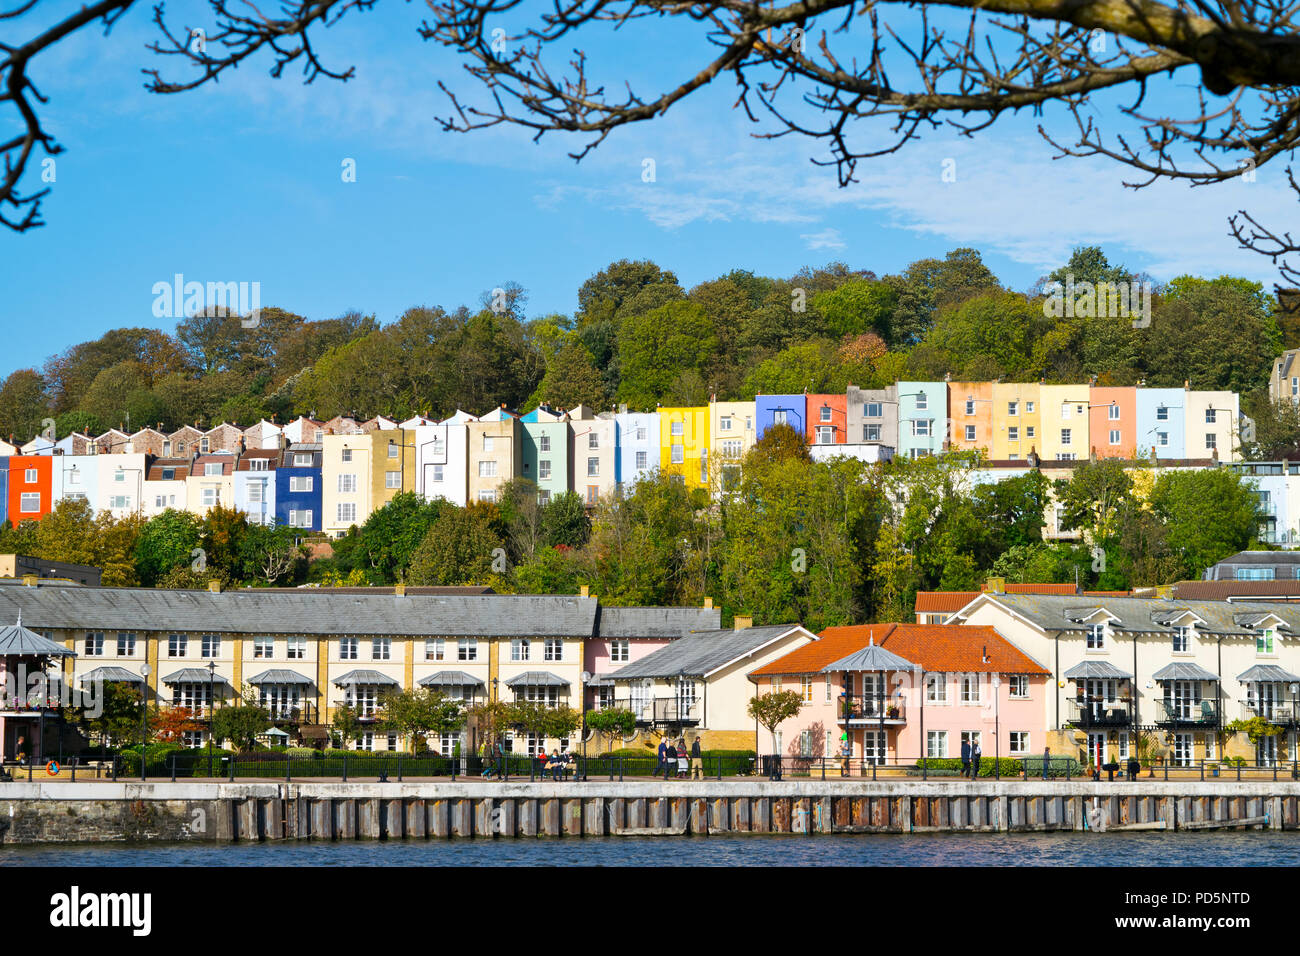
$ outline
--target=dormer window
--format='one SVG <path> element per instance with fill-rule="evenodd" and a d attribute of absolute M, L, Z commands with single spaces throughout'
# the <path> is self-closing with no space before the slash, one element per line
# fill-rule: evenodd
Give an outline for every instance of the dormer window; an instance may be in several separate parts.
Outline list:
<path fill-rule="evenodd" d="M 1086 646 L 1088 650 L 1100 650 L 1104 649 L 1104 644 L 1105 624 L 1091 624 L 1087 626 L 1086 637 Z"/>
<path fill-rule="evenodd" d="M 1256 638 L 1256 649 L 1257 655 L 1272 655 L 1275 653 L 1274 646 L 1274 628 L 1265 628 Z"/>
<path fill-rule="evenodd" d="M 1176 626 L 1173 631 L 1173 645 L 1172 649 L 1174 653 L 1188 653 L 1190 646 L 1191 626 Z"/>

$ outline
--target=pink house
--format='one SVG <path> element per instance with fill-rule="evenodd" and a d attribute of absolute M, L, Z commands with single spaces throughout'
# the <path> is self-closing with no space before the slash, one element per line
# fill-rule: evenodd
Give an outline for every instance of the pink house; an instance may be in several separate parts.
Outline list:
<path fill-rule="evenodd" d="M 595 638 L 584 642 L 584 669 L 592 678 L 586 682 L 583 710 L 614 706 L 614 685 L 607 676 L 630 663 L 637 661 L 693 631 L 716 630 L 721 627 L 720 609 L 713 608 L 709 600 L 704 608 L 647 607 L 622 607 L 598 606 L 598 619 Z"/>
<path fill-rule="evenodd" d="M 960 757 L 962 742 L 979 742 L 985 758 L 1028 755 L 1042 750 L 1046 732 L 1043 722 L 1049 672 L 1000 636 L 994 628 L 890 623 L 826 628 L 818 640 L 750 673 L 758 694 L 794 689 L 804 698 L 802 711 L 777 726 L 775 737 L 759 727 L 758 752 L 810 757 L 837 757 L 847 743 L 855 765 L 913 763 L 922 756 L 939 758 Z"/>

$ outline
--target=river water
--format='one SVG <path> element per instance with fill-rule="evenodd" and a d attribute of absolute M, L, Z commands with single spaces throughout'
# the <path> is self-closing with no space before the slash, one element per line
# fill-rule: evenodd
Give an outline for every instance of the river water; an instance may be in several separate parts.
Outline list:
<path fill-rule="evenodd" d="M 614 866 L 1118 866 L 1300 866 L 1300 832 L 1238 831 L 1170 834 L 1151 832 L 1118 833 L 889 835 L 869 834 L 802 836 L 778 835 L 719 835 L 704 837 L 614 837 L 573 839 L 431 840 L 213 845 L 189 843 L 140 845 L 0 846 L 0 866 L 238 866 Z"/>

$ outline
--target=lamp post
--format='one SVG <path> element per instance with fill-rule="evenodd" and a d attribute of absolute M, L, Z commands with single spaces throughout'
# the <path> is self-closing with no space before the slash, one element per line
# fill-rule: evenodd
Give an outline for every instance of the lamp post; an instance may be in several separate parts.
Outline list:
<path fill-rule="evenodd" d="M 141 672 L 144 679 L 142 686 L 141 729 L 141 780 L 145 781 L 147 772 L 146 761 L 147 723 L 147 708 L 149 693 L 148 677 L 151 671 L 150 665 L 146 662 L 141 667 Z"/>
<path fill-rule="evenodd" d="M 213 736 L 213 726 L 215 695 L 215 661 L 210 660 L 207 666 L 209 674 L 209 743 L 211 743 Z"/>
<path fill-rule="evenodd" d="M 1000 777 L 1000 732 L 999 691 L 1001 684 L 1000 675 L 995 672 L 992 676 L 992 685 L 995 707 L 995 777 Z"/>
<path fill-rule="evenodd" d="M 580 675 L 580 705 L 582 709 L 582 738 L 584 765 L 585 771 L 585 761 L 587 757 L 587 731 L 585 691 L 585 687 L 592 677 L 589 671 L 583 670 Z"/>

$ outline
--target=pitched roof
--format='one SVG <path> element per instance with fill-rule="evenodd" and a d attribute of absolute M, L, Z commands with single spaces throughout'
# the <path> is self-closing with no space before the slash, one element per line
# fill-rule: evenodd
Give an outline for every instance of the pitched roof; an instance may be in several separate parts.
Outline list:
<path fill-rule="evenodd" d="M 15 620 L 21 610 L 23 620 L 38 628 L 138 630 L 145 621 L 151 629 L 181 632 L 261 634 L 437 636 L 592 636 L 597 602 L 572 596 L 495 595 L 442 595 L 334 592 L 323 589 L 202 591 L 132 588 L 0 587 L 0 620 Z"/>
<path fill-rule="evenodd" d="M 1244 581 L 1225 579 L 1213 581 L 1180 581 L 1171 586 L 1173 596 L 1182 600 L 1222 600 L 1245 599 L 1257 602 L 1300 602 L 1300 580 Z"/>
<path fill-rule="evenodd" d="M 721 613 L 720 608 L 668 607 L 599 607 L 597 614 L 597 636 L 604 638 L 680 638 L 692 631 L 716 630 L 720 627 Z"/>
<path fill-rule="evenodd" d="M 848 671 L 888 672 L 893 671 L 921 671 L 921 667 L 881 646 L 873 644 L 867 646 L 823 668 L 823 672 Z"/>
<path fill-rule="evenodd" d="M 17 624 L 0 627 L 0 656 L 76 656 L 74 652 L 65 647 L 50 640 L 22 625 L 22 613 L 20 608 L 16 616 Z M 6 618 L 15 619 L 11 610 L 0 614 L 0 619 Z M 32 591 L 40 589 L 27 588 Z"/>
<path fill-rule="evenodd" d="M 875 640 L 878 644 L 897 624 L 884 624 L 847 627 L 828 627 L 821 632 L 819 640 L 802 646 L 779 658 L 751 672 L 750 676 L 801 674 L 820 672 L 825 666 L 858 650 L 870 640 Z"/>
<path fill-rule="evenodd" d="M 982 593 L 993 593 L 985 591 L 936 591 L 932 592 L 917 592 L 914 610 L 919 613 L 950 613 L 960 610 Z M 1043 583 L 1007 583 L 1004 593 L 1047 594 L 1073 595 L 1079 593 L 1074 584 Z M 1086 595 L 1124 595 L 1130 592 L 1120 591 L 1118 592 L 1080 592 Z"/>
<path fill-rule="evenodd" d="M 916 664 L 928 672 L 965 672 L 1047 674 L 1047 670 L 1007 641 L 993 627 L 895 623 L 831 627 L 824 629 L 819 642 L 833 641 L 843 651 L 836 656 L 806 654 L 796 662 L 808 668 L 802 671 L 774 669 L 777 665 L 786 666 L 789 659 L 808 648 L 802 648 L 754 673 L 804 673 L 820 670 L 857 650 L 870 646 L 872 641 L 906 661 Z M 817 667 L 806 666 L 819 658 L 827 658 Z"/>
<path fill-rule="evenodd" d="M 144 677 L 120 666 L 101 666 L 83 674 L 80 680 L 83 685 L 98 682 L 119 682 L 139 684 L 147 683 Z"/>
<path fill-rule="evenodd" d="M 463 671 L 454 670 L 450 671 L 440 671 L 422 678 L 416 683 L 422 686 L 431 687 L 485 687 L 485 682 L 481 679 Z"/>
<path fill-rule="evenodd" d="M 803 630 L 798 624 L 744 628 L 739 630 L 712 630 L 692 633 L 606 676 L 620 682 L 633 679 L 684 676 L 703 677 L 748 655 L 792 632 L 800 631 L 815 640 L 817 636 Z"/>
<path fill-rule="evenodd" d="M 355 669 L 334 679 L 333 683 L 337 686 L 361 685 L 366 686 L 401 686 L 397 680 L 379 671 L 371 669 Z"/>
<path fill-rule="evenodd" d="M 549 671 L 526 671 L 505 681 L 508 687 L 569 687 L 571 683 Z"/>
<path fill-rule="evenodd" d="M 254 685 L 269 684 L 308 685 L 312 684 L 312 679 L 297 672 L 289 669 L 273 669 L 266 670 L 246 679 L 246 683 Z"/>

